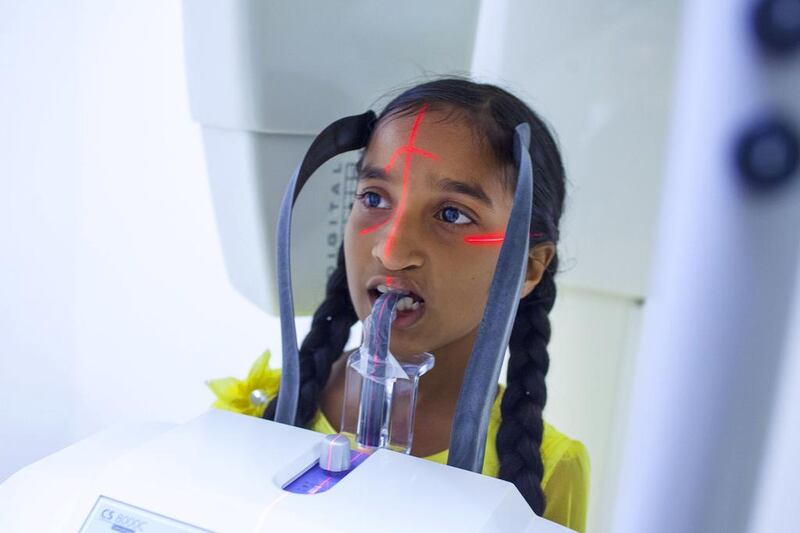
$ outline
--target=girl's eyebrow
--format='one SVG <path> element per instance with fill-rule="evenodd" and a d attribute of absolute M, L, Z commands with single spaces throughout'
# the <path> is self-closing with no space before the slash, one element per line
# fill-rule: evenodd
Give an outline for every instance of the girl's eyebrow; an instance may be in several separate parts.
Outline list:
<path fill-rule="evenodd" d="M 460 181 L 449 178 L 434 176 L 438 181 L 437 186 L 440 191 L 445 192 L 452 192 L 468 196 L 485 205 L 490 209 L 494 208 L 492 200 L 480 185 Z M 365 166 L 358 172 L 358 181 L 365 179 L 374 179 L 386 181 L 390 181 L 391 177 L 382 168 L 369 166 Z"/>
<path fill-rule="evenodd" d="M 440 178 L 438 182 L 438 188 L 444 192 L 453 192 L 465 195 L 471 197 L 487 206 L 489 209 L 493 209 L 493 204 L 491 199 L 480 185 L 459 181 L 448 178 Z"/>
<path fill-rule="evenodd" d="M 370 166 L 365 166 L 359 170 L 357 180 L 360 181 L 363 179 L 375 179 L 389 181 L 390 179 L 389 175 L 382 168 Z"/>

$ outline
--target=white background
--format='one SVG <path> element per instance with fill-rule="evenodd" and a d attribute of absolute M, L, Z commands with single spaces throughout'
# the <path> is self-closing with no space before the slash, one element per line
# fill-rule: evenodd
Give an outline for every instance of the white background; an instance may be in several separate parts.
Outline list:
<path fill-rule="evenodd" d="M 3 124 L 0 133 L 0 246 L 1 254 L 0 296 L 0 478 L 36 459 L 117 421 L 125 418 L 179 420 L 202 412 L 212 399 L 203 382 L 208 378 L 245 372 L 251 362 L 276 337 L 276 324 L 237 294 L 228 283 L 217 237 L 205 173 L 199 129 L 189 116 L 183 68 L 181 14 L 179 2 L 4 2 L 0 22 L 0 114 Z"/>

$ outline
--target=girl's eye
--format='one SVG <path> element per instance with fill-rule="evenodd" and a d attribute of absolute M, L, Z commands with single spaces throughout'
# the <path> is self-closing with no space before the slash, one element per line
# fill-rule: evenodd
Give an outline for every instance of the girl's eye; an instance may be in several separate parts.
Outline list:
<path fill-rule="evenodd" d="M 389 205 L 381 205 L 382 198 L 381 195 L 373 191 L 367 191 L 363 193 L 356 194 L 356 198 L 358 198 L 365 207 L 370 208 L 386 209 Z"/>
<path fill-rule="evenodd" d="M 453 207 L 446 207 L 440 211 L 442 219 L 446 222 L 451 223 L 457 225 L 464 225 L 473 223 L 473 220 L 458 209 Z"/>
<path fill-rule="evenodd" d="M 441 214 L 441 220 L 450 224 L 457 225 L 466 225 L 474 223 L 473 219 L 455 207 L 449 206 L 438 212 Z M 390 207 L 380 194 L 373 191 L 367 191 L 354 195 L 367 209 L 389 209 Z"/>

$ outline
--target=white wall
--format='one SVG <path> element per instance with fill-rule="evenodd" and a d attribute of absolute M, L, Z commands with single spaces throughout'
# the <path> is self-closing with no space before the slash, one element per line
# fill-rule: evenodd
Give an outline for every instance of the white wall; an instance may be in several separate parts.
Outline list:
<path fill-rule="evenodd" d="M 78 123 L 79 111 L 74 105 L 79 90 L 73 73 L 77 68 L 77 29 L 62 22 L 62 13 L 24 7 L 20 3 L 5 2 L 0 27 L 0 70 L 3 74 L 0 86 L 0 215 L 0 302 L 0 479 L 11 468 L 67 442 L 70 423 L 66 414 L 71 411 L 74 395 L 69 354 L 74 353 L 74 334 L 67 319 L 74 299 L 75 247 L 77 228 L 77 190 L 70 174 L 74 175 L 78 160 L 75 130 L 63 125 Z M 49 36 L 50 41 L 33 47 L 28 32 Z M 39 70 L 28 65 L 37 63 L 47 66 Z M 53 55 L 61 55 L 61 61 L 51 62 Z"/>
<path fill-rule="evenodd" d="M 587 526 L 591 532 L 607 531 L 614 499 L 618 469 L 623 458 L 621 454 L 629 394 L 643 307 L 627 299 L 562 284 L 551 317 L 553 334 L 549 349 L 552 366 L 547 378 L 548 396 L 545 418 L 569 436 L 581 440 L 588 449 L 591 465 L 591 477 Z"/>
<path fill-rule="evenodd" d="M 83 436 L 124 418 L 179 420 L 201 412 L 213 399 L 203 384 L 208 377 L 245 373 L 253 359 L 276 339 L 277 325 L 233 291 L 224 271 L 206 180 L 199 130 L 189 117 L 183 67 L 181 14 L 179 2 L 146 1 L 22 2 L 5 0 L 0 21 L 0 118 L 0 254 L 0 479 L 24 465 Z"/>

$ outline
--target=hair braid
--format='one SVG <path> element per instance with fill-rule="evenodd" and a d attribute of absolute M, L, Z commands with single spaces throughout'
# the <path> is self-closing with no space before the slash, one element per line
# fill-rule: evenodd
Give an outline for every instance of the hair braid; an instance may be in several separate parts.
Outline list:
<path fill-rule="evenodd" d="M 351 326 L 358 320 L 349 293 L 345 266 L 343 246 L 340 246 L 336 268 L 327 281 L 325 299 L 314 313 L 310 330 L 305 338 L 299 351 L 300 363 L 300 388 L 297 417 L 298 425 L 306 427 L 310 424 L 319 406 L 320 394 L 327 383 L 332 365 L 340 356 L 349 338 Z M 263 418 L 274 420 L 277 403 L 277 394 L 264 411 Z"/>
<path fill-rule="evenodd" d="M 507 388 L 501 403 L 502 420 L 496 439 L 496 445 L 500 462 L 499 478 L 513 482 L 536 514 L 542 516 L 546 503 L 541 483 L 544 470 L 540 449 L 543 436 L 542 412 L 547 398 L 545 379 L 549 366 L 549 358 L 547 347 L 551 333 L 550 323 L 548 315 L 554 304 L 556 295 L 554 276 L 558 266 L 558 259 L 555 255 L 535 289 L 520 302 L 515 319 L 509 344 L 510 354 L 507 373 Z"/>

